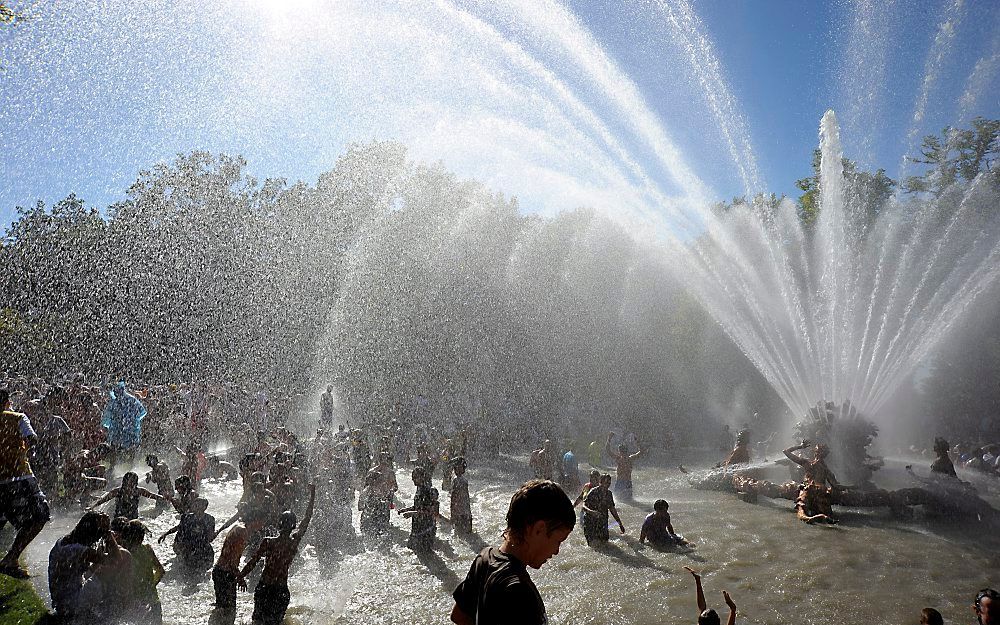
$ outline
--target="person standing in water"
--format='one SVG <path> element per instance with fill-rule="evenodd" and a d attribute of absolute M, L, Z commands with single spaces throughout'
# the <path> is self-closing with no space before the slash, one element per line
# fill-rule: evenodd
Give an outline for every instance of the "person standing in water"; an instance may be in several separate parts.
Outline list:
<path fill-rule="evenodd" d="M 487 547 L 475 558 L 466 577 L 453 592 L 455 602 L 450 619 L 458 625 L 545 625 L 548 621 L 543 600 L 527 571 L 527 566 L 538 570 L 552 557 L 559 553 L 559 547 L 572 531 L 576 521 L 573 506 L 563 490 L 553 481 L 533 480 L 526 483 L 513 495 L 506 515 L 507 525 L 500 548 Z"/>
<path fill-rule="evenodd" d="M 265 538 L 251 556 L 248 562 L 239 573 L 237 584 L 241 589 L 247 590 L 246 577 L 256 566 L 260 559 L 264 559 L 264 568 L 254 591 L 254 606 L 252 621 L 254 625 L 278 625 L 282 622 L 290 600 L 290 593 L 288 587 L 288 571 L 313 516 L 316 489 L 315 482 L 309 485 L 309 501 L 303 519 L 296 532 L 297 521 L 294 512 L 284 510 L 279 519 L 279 533 L 277 537 Z"/>
<path fill-rule="evenodd" d="M 129 520 L 139 519 L 138 504 L 140 497 L 145 497 L 160 502 L 170 500 L 166 496 L 154 493 L 138 485 L 138 474 L 130 471 L 123 475 L 120 486 L 108 491 L 89 507 L 96 508 L 113 498 L 115 499 L 115 510 L 112 518 L 124 517 Z"/>
<path fill-rule="evenodd" d="M 931 465 L 930 469 L 932 473 L 953 477 L 957 477 L 954 465 L 949 455 L 950 446 L 947 440 L 939 437 L 935 439 L 933 449 L 937 457 Z"/>
<path fill-rule="evenodd" d="M 450 499 L 450 514 L 455 533 L 467 535 L 473 533 L 471 503 L 468 480 L 465 476 L 467 463 L 463 455 L 453 459 L 451 463 L 454 471 L 454 477 L 451 482 Z"/>
<path fill-rule="evenodd" d="M 327 431 L 332 427 L 334 412 L 334 408 L 333 385 L 328 385 L 325 393 L 322 394 L 320 400 L 320 428 Z"/>
<path fill-rule="evenodd" d="M 585 499 L 583 505 L 584 516 L 583 523 L 585 537 L 588 545 L 595 541 L 605 543 L 609 540 L 608 523 L 609 513 L 615 518 L 623 535 L 626 531 L 615 505 L 614 496 L 610 489 L 612 477 L 608 474 L 602 474 L 598 487 L 590 489 Z"/>
<path fill-rule="evenodd" d="M 620 444 L 615 452 L 612 448 L 611 443 L 614 433 L 609 431 L 606 443 L 606 452 L 616 463 L 616 478 L 614 487 L 614 491 L 624 498 L 631 499 L 633 495 L 632 473 L 635 460 L 643 453 L 641 449 L 635 453 L 630 455 L 628 453 L 628 447 L 624 444 Z"/>

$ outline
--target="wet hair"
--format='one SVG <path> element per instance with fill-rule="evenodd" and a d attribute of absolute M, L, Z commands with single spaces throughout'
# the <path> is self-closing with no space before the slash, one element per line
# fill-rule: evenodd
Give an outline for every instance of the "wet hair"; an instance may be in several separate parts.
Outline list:
<path fill-rule="evenodd" d="M 606 473 L 602 474 L 601 474 L 600 478 L 601 482 L 608 481 L 609 483 L 612 479 L 610 474 Z"/>
<path fill-rule="evenodd" d="M 413 469 L 412 474 L 412 478 L 414 482 L 421 481 L 425 481 L 429 478 L 428 472 L 426 468 L 422 466 L 418 466 Z"/>
<path fill-rule="evenodd" d="M 939 611 L 933 608 L 928 607 L 921 610 L 921 619 L 920 621 L 921 625 L 943 625 L 943 618 Z"/>
<path fill-rule="evenodd" d="M 529 527 L 539 521 L 545 521 L 549 533 L 564 527 L 571 530 L 576 522 L 576 514 L 571 501 L 559 485 L 549 480 L 532 480 L 524 484 L 512 497 L 506 516 L 508 533 L 513 537 L 521 538 Z"/>
<path fill-rule="evenodd" d="M 121 540 L 126 546 L 139 545 L 143 542 L 145 536 L 148 532 L 148 528 L 138 519 L 134 519 L 127 522 L 119 532 L 119 536 Z"/>
<path fill-rule="evenodd" d="M 124 486 L 127 481 L 133 482 L 133 487 L 138 485 L 138 474 L 132 471 L 129 471 L 124 474 L 122 478 L 121 484 Z"/>
<path fill-rule="evenodd" d="M 0 408 L 6 407 L 9 400 L 9 391 L 6 389 L 0 389 Z"/>
<path fill-rule="evenodd" d="M 700 613 L 697 621 L 698 625 L 720 625 L 721 623 L 718 613 L 713 609 L 706 609 Z"/>
<path fill-rule="evenodd" d="M 596 477 L 599 482 L 600 476 L 600 471 L 596 469 L 592 469 L 589 474 L 589 477 L 592 479 Z"/>
<path fill-rule="evenodd" d="M 176 490 L 183 490 L 181 489 L 193 490 L 192 482 L 190 477 L 186 475 L 181 475 L 175 479 L 174 484 Z"/>
<path fill-rule="evenodd" d="M 107 514 L 96 511 L 86 511 L 71 532 L 71 534 L 76 540 L 82 544 L 94 544 L 101 538 L 110 525 L 110 520 Z"/>
<path fill-rule="evenodd" d="M 950 446 L 947 440 L 941 437 L 936 437 L 934 442 L 933 449 L 934 453 L 943 454 L 949 452 Z"/>
<path fill-rule="evenodd" d="M 202 497 L 197 497 L 194 501 L 191 506 L 192 511 L 204 512 L 207 510 L 209 502 L 206 498 Z"/>
<path fill-rule="evenodd" d="M 129 521 L 128 517 L 122 516 L 118 516 L 111 520 L 110 527 L 111 530 L 118 534 L 125 528 Z"/>
<path fill-rule="evenodd" d="M 463 456 L 459 456 L 451 460 L 452 467 L 458 467 L 467 468 L 467 461 Z"/>
<path fill-rule="evenodd" d="M 979 612 L 982 599 L 987 598 L 994 602 L 1000 600 L 1000 594 L 995 590 L 991 588 L 984 588 L 978 592 L 975 598 L 974 606 L 977 612 Z"/>
<path fill-rule="evenodd" d="M 159 463 L 159 460 L 157 456 L 153 454 L 147 454 L 145 458 L 146 464 L 151 467 Z"/>
<path fill-rule="evenodd" d="M 664 511 L 668 510 L 669 506 L 668 501 L 661 499 L 659 499 L 654 502 L 654 511 Z"/>
<path fill-rule="evenodd" d="M 294 512 L 287 510 L 281 513 L 278 522 L 278 527 L 279 531 L 292 531 L 297 525 L 297 518 Z"/>

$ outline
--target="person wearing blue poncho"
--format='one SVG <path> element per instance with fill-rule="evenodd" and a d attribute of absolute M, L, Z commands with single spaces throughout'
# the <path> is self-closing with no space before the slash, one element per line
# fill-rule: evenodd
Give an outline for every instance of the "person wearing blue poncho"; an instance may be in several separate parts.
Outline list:
<path fill-rule="evenodd" d="M 107 431 L 107 441 L 116 452 L 131 451 L 138 447 L 141 441 L 141 422 L 147 413 L 146 408 L 138 398 L 127 392 L 124 382 L 119 382 L 109 393 L 110 397 L 103 414 L 102 425 Z"/>

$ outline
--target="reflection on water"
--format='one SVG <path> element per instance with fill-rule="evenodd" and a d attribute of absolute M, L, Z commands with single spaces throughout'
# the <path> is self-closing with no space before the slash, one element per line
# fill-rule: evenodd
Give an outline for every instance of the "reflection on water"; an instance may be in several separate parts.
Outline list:
<path fill-rule="evenodd" d="M 895 521 L 886 510 L 840 510 L 839 526 L 809 526 L 796 520 L 791 502 L 762 499 L 758 505 L 747 504 L 726 493 L 692 490 L 678 470 L 639 466 L 635 482 L 636 502 L 618 502 L 628 533 L 624 538 L 613 532 L 610 544 L 600 551 L 587 548 L 581 532 L 575 530 L 555 559 L 533 574 L 554 625 L 691 624 L 697 614 L 691 577 L 681 568 L 686 565 L 702 571 L 709 605 L 723 609 L 721 590 L 730 590 L 740 609 L 739 623 L 916 623 L 921 607 L 936 606 L 950 623 L 969 620 L 969 602 L 980 587 L 1000 585 L 1000 538 L 973 523 L 955 524 L 919 513 L 908 522 Z M 450 594 L 484 542 L 498 543 L 509 497 L 523 477 L 518 464 L 507 462 L 502 466 L 469 472 L 477 536 L 466 540 L 452 538 L 449 526 L 443 524 L 436 553 L 419 558 L 404 546 L 409 522 L 393 515 L 393 531 L 384 542 L 363 545 L 358 538 L 317 549 L 316 543 L 324 538 L 321 519 L 314 521 L 290 580 L 292 598 L 285 624 L 437 624 L 446 622 L 453 604 Z M 169 541 L 154 547 L 169 570 L 159 588 L 166 624 L 208 623 L 214 598 L 210 579 L 195 583 L 179 575 Z M 697 544 L 693 551 L 672 553 L 643 548 L 637 541 L 640 523 L 656 498 L 668 499 L 675 529 Z M 45 563 L 53 541 L 67 532 L 76 519 L 56 518 L 26 552 L 35 583 L 46 600 Z M 203 489 L 219 522 L 229 517 L 239 496 L 237 483 L 208 483 Z M 885 487 L 910 485 L 896 462 L 876 476 Z M 249 623 L 252 606 L 252 592 L 240 593 L 236 623 Z M 174 515 L 164 514 L 148 521 L 156 536 L 173 525 Z M 1000 501 L 995 483 L 979 483 L 980 492 L 996 507 Z M 404 502 L 414 493 L 406 469 L 397 471 Z M 680 457 L 661 464 L 676 465 Z"/>

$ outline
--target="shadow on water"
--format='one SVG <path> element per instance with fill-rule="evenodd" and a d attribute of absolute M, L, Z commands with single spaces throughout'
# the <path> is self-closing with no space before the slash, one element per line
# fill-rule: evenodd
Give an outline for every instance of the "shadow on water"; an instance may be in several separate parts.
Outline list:
<path fill-rule="evenodd" d="M 611 542 L 595 542 L 590 545 L 596 552 L 606 555 L 621 562 L 625 566 L 631 568 L 646 568 L 655 570 L 665 573 L 671 572 L 655 562 L 639 551 L 643 547 L 633 538 L 626 536 L 619 541 Z"/>
<path fill-rule="evenodd" d="M 454 537 L 467 545 L 473 553 L 478 553 L 490 545 L 474 530 L 469 534 L 459 533 L 454 534 Z"/>
<path fill-rule="evenodd" d="M 443 590 L 450 594 L 458 585 L 461 581 L 458 577 L 447 565 L 440 555 L 433 551 L 419 551 L 414 553 L 419 562 L 425 566 L 430 573 L 439 579 Z"/>
<path fill-rule="evenodd" d="M 236 610 L 217 607 L 212 610 L 209 617 L 208 625 L 234 625 L 236 616 Z"/>

